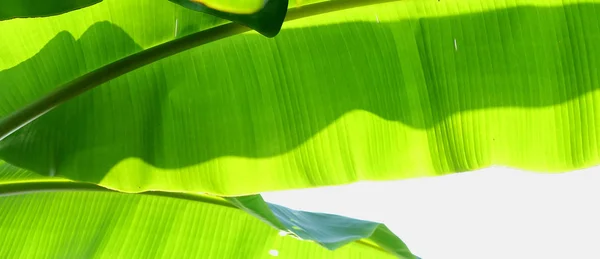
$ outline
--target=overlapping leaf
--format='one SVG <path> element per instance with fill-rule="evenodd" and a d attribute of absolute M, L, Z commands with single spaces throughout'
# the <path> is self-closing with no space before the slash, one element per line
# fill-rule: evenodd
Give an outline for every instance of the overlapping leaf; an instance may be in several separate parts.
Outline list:
<path fill-rule="evenodd" d="M 265 203 L 260 195 L 247 196 L 227 198 L 228 201 L 245 211 L 261 219 L 276 228 L 289 233 L 304 240 L 311 240 L 318 243 L 327 249 L 334 250 L 347 245 L 353 242 L 361 242 L 373 245 L 378 249 L 386 251 L 391 254 L 401 258 L 412 258 L 413 256 L 409 250 L 403 242 L 383 224 L 344 217 L 330 214 L 314 213 L 293 210 L 276 204 Z"/>
<path fill-rule="evenodd" d="M 187 8 L 209 14 L 245 25 L 268 37 L 274 37 L 280 30 L 284 21 L 288 7 L 288 0 L 243 0 L 223 1 L 219 0 L 207 1 L 185 0 L 169 0 Z"/>
<path fill-rule="evenodd" d="M 288 5 L 288 0 L 205 0 L 201 1 L 195 0 L 170 0 L 176 3 L 194 10 L 213 15 L 220 18 L 240 23 L 251 28 L 256 30 L 262 34 L 271 37 L 275 36 L 279 31 L 283 23 Z M 0 21 L 15 18 L 25 18 L 44 17 L 58 15 L 91 6 L 103 0 L 61 0 L 57 1 L 47 0 L 6 0 L 0 3 Z"/>
<path fill-rule="evenodd" d="M 133 192 L 148 190 L 201 191 L 224 194 L 246 194 L 260 191 L 346 183 L 363 179 L 380 180 L 439 175 L 500 164 L 532 170 L 563 171 L 598 164 L 598 84 L 599 50 L 595 40 L 600 34 L 596 2 L 532 1 L 502 2 L 487 0 L 471 1 L 403 1 L 334 12 L 288 23 L 277 37 L 269 40 L 255 33 L 246 33 L 178 54 L 118 78 L 56 109 L 0 143 L 0 157 L 14 164 L 42 174 L 52 174 Z M 178 33 L 195 31 L 221 23 L 199 14 L 191 14 L 180 7 L 144 2 L 144 11 L 132 17 L 126 10 L 141 3 L 133 0 L 107 1 L 84 10 L 53 18 L 0 22 L 0 32 L 6 36 L 0 43 L 0 114 L 4 116 L 66 81 L 116 59 L 175 37 Z M 190 23 L 190 18 L 203 21 Z"/>
<path fill-rule="evenodd" d="M 278 235 L 278 231 L 243 212 L 236 209 L 191 201 L 141 195 L 80 191 L 78 192 L 56 192 L 34 193 L 0 198 L 0 239 L 3 244 L 0 248 L 0 254 L 4 258 L 45 257 L 134 257 L 153 258 L 167 255 L 188 258 L 206 257 L 213 258 L 272 258 L 272 254 L 284 258 L 399 258 L 365 244 L 351 244 L 334 251 L 327 250 L 314 243 L 298 240 L 292 237 Z"/>
<path fill-rule="evenodd" d="M 56 181 L 16 167 L 0 161 L 0 243 L 0 254 L 1 258 L 48 257 L 149 257 L 224 258 L 270 258 L 276 256 L 290 258 L 414 258 L 404 243 L 381 224 L 332 215 L 296 211 L 277 205 L 265 203 L 259 195 L 223 199 L 212 196 L 176 193 L 150 192 L 139 194 L 126 194 L 114 192 L 94 185 L 67 181 Z"/>

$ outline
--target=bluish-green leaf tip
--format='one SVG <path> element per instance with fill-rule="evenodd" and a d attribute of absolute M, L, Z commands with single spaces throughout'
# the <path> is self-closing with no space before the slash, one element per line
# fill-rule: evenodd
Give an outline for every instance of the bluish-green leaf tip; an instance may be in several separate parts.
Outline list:
<path fill-rule="evenodd" d="M 412 259 L 416 258 L 410 251 L 404 242 L 399 238 L 384 225 L 379 223 L 350 218 L 338 215 L 301 211 L 295 210 L 278 205 L 265 202 L 260 195 L 251 195 L 225 198 L 225 199 L 235 206 L 260 219 L 270 225 L 286 233 L 290 233 L 304 240 L 310 240 L 315 242 L 325 248 L 332 251 L 353 242 L 361 242 L 361 240 L 368 240 L 376 245 L 375 248 L 379 249 L 399 258 L 408 259 Z"/>
<path fill-rule="evenodd" d="M 200 1 L 184 0 L 170 0 L 170 1 L 192 10 L 199 11 L 246 26 L 254 30 L 267 37 L 273 37 L 277 35 L 281 29 L 287 13 L 288 7 L 288 0 L 265 0 L 265 3 L 263 7 L 257 11 L 252 13 L 245 13 L 233 12 L 229 9 L 227 10 L 223 9 L 219 10 L 210 7 Z"/>

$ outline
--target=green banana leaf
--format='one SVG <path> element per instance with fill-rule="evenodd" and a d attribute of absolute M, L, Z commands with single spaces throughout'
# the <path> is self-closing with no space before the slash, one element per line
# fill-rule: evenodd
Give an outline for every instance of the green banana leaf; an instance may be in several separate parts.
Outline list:
<path fill-rule="evenodd" d="M 137 194 L 124 194 L 91 184 L 54 179 L 36 174 L 0 161 L 0 243 L 0 258 L 57 257 L 79 258 L 100 257 L 161 257 L 165 256 L 181 258 L 270 258 L 276 256 L 290 258 L 414 258 L 404 243 L 382 224 L 333 215 L 298 211 L 265 202 L 260 195 L 222 198 L 214 196 L 182 193 L 148 192 Z"/>
<path fill-rule="evenodd" d="M 91 184 L 60 180 L 42 176 L 0 161 L 0 241 L 4 244 L 0 248 L 0 257 L 5 258 L 42 257 L 110 257 L 114 256 L 141 257 L 160 257 L 166 255 L 179 257 L 236 258 L 268 258 L 279 255 L 283 258 L 304 258 L 309 255 L 318 258 L 344 258 L 356 252 L 353 258 L 414 258 L 404 243 L 383 224 L 327 214 L 298 211 L 274 204 L 266 203 L 260 195 L 222 198 L 214 196 L 182 193 L 150 192 L 135 194 L 123 194 Z M 36 238 L 39 242 L 30 241 L 32 236 Z M 136 240 L 128 243 L 129 239 Z"/>
<path fill-rule="evenodd" d="M 160 197 L 146 196 L 142 194 L 127 194 L 98 192 L 55 192 L 33 193 L 0 198 L 0 229 L 2 245 L 0 252 L 3 258 L 80 258 L 101 257 L 156 258 L 165 256 L 183 258 L 271 258 L 275 255 L 286 258 L 415 258 L 406 252 L 403 256 L 395 256 L 365 243 L 353 243 L 333 251 L 320 247 L 315 243 L 304 241 L 288 236 L 280 236 L 276 230 L 241 211 L 226 207 L 192 201 Z"/>
<path fill-rule="evenodd" d="M 595 68 L 600 66 L 598 10 L 596 1 L 523 1 L 501 2 L 490 0 L 458 1 L 421 1 L 411 0 L 356 7 L 286 22 L 277 38 L 269 39 L 250 31 L 179 53 L 112 80 L 56 108 L 0 142 L 0 158 L 34 172 L 93 183 L 127 192 L 153 190 L 203 192 L 240 196 L 263 191 L 349 183 L 360 180 L 387 180 L 440 175 L 502 165 L 535 171 L 561 172 L 599 164 L 599 91 L 599 79 Z M 210 28 L 224 22 L 164 1 L 108 0 L 83 10 L 43 19 L 11 20 L 0 23 L 0 115 L 4 117 L 66 82 L 125 56 L 190 33 Z M 302 17 L 303 7 L 288 10 L 288 17 Z M 331 1 L 329 12 L 345 1 Z M 143 6 L 140 12 L 129 12 Z"/>

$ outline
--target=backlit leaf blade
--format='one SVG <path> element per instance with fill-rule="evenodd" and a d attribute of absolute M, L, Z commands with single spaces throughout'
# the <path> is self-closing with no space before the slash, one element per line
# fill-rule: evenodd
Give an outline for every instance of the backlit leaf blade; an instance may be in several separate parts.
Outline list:
<path fill-rule="evenodd" d="M 294 211 L 281 206 L 265 203 L 259 195 L 224 199 L 212 196 L 177 193 L 149 192 L 138 194 L 123 194 L 90 184 L 64 181 L 51 182 L 51 178 L 40 176 L 34 182 L 32 175 L 25 175 L 23 170 L 0 161 L 0 243 L 0 254 L 1 258 L 48 257 L 88 258 L 93 257 L 161 257 L 165 255 L 190 258 L 271 258 L 275 256 L 289 258 L 415 258 L 406 247 L 395 235 L 382 242 L 377 242 L 377 232 L 360 236 L 352 235 L 356 223 L 384 227 L 384 225 L 337 216 Z M 278 227 L 273 224 L 282 220 L 292 220 L 307 229 L 310 236 L 300 235 L 302 239 L 280 234 L 282 230 L 295 234 L 300 233 L 295 229 L 288 229 L 280 223 Z M 347 241 L 334 248 L 323 243 L 324 236 Z M 396 239 L 395 251 L 384 246 Z M 256 217 L 257 213 L 273 217 Z M 314 241 L 328 248 L 320 248 Z M 309 218 L 319 215 L 318 220 Z"/>
<path fill-rule="evenodd" d="M 44 192 L 0 197 L 0 240 L 3 244 L 0 248 L 0 254 L 3 258 L 50 257 L 88 258 L 96 256 L 105 257 L 134 257 L 153 258 L 165 255 L 190 258 L 273 258 L 272 253 L 282 258 L 371 258 L 398 258 L 387 253 L 363 244 L 351 244 L 334 251 L 330 251 L 308 241 L 301 241 L 289 236 L 280 236 L 277 230 L 237 209 L 190 201 L 136 194 L 126 194 L 86 191 L 77 192 Z M 28 242 L 35 237 L 36 242 Z"/>
<path fill-rule="evenodd" d="M 525 1 L 505 3 L 489 0 L 466 1 L 403 1 L 341 11 L 287 23 L 279 35 L 271 40 L 250 32 L 186 51 L 118 78 L 50 112 L 0 143 L 0 156 L 15 165 L 40 173 L 95 183 L 129 192 L 150 190 L 195 191 L 234 195 L 265 191 L 348 183 L 359 180 L 385 180 L 439 175 L 501 165 L 537 171 L 559 172 L 600 164 L 598 141 L 600 136 L 598 79 L 594 67 L 600 67 L 600 50 L 594 40 L 599 36 L 597 2 Z M 124 55 L 170 38 L 174 24 L 151 23 L 150 29 L 132 26 L 115 17 L 113 22 L 83 26 L 53 35 L 16 33 L 36 29 L 37 21 L 19 21 L 0 28 L 8 37 L 0 42 L 0 113 L 3 117 L 54 87 Z M 106 0 L 112 13 L 122 13 L 113 0 Z M 22 40 L 27 37 L 39 37 L 43 43 Z M 81 18 L 79 12 L 60 16 Z"/>
<path fill-rule="evenodd" d="M 51 0 L 2 0 L 0 3 L 0 21 L 15 18 L 21 18 L 42 17 L 56 15 L 83 8 L 93 5 L 102 1 L 103 0 L 59 0 L 55 1 Z"/>
<path fill-rule="evenodd" d="M 223 4 L 218 1 L 205 1 L 183 0 L 169 0 L 187 8 L 198 11 L 210 14 L 215 16 L 242 24 L 251 28 L 268 37 L 273 37 L 278 34 L 284 21 L 288 7 L 288 0 L 264 0 L 264 4 L 257 8 L 256 7 L 248 9 L 226 8 L 230 5 L 214 5 L 208 4 L 213 2 Z M 250 0 L 251 4 L 258 0 Z"/>

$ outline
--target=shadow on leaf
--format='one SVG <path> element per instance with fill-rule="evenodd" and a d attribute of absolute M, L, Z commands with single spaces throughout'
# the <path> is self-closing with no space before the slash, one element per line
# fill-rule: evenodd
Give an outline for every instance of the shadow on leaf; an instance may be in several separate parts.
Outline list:
<path fill-rule="evenodd" d="M 0 143 L 0 157 L 16 165 L 44 174 L 58 173 L 79 180 L 99 182 L 114 165 L 126 158 L 137 157 L 156 167 L 173 169 L 201 164 L 216 158 L 231 156 L 254 158 L 276 156 L 293 150 L 351 111 L 363 110 L 389 121 L 397 121 L 412 128 L 429 129 L 444 124 L 449 116 L 469 111 L 502 107 L 545 107 L 559 104 L 595 90 L 600 82 L 595 69 L 600 66 L 598 40 L 600 36 L 599 26 L 586 26 L 597 19 L 595 5 L 583 4 L 546 8 L 523 7 L 457 16 L 400 21 L 392 23 L 366 22 L 348 23 L 283 30 L 275 39 L 268 39 L 256 34 L 244 34 L 181 53 L 118 78 L 54 110 Z M 21 91 L 33 91 L 39 96 L 54 86 L 140 49 L 126 33 L 110 23 L 94 24 L 77 42 L 67 33 L 60 33 L 34 57 L 13 68 L 0 72 L 1 94 L 14 97 L 17 104 L 31 100 L 19 99 Z M 449 161 L 466 146 L 444 140 L 462 132 L 451 125 L 444 125 L 447 134 L 431 145 L 443 145 Z M 471 168 L 457 159 L 449 165 L 451 170 L 459 171 Z M 257 177 L 276 177 L 282 172 L 256 172 Z M 475 121 L 485 128 L 485 120 Z"/>

